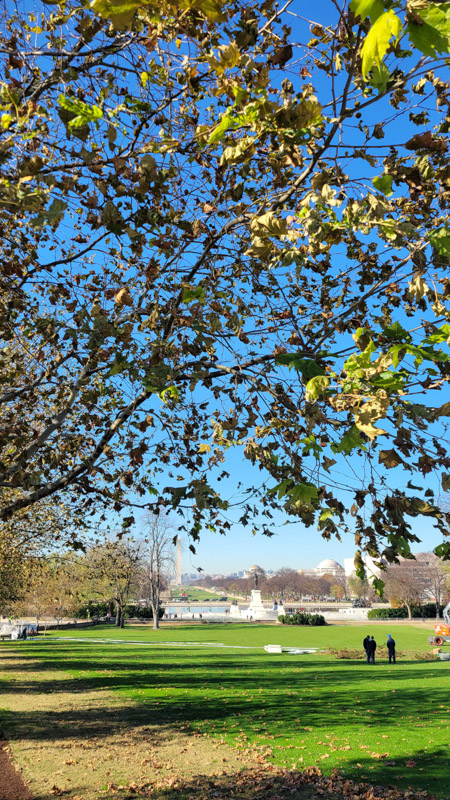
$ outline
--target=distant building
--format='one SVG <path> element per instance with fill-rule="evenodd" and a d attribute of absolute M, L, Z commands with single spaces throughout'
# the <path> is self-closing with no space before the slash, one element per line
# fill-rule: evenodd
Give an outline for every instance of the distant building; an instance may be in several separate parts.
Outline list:
<path fill-rule="evenodd" d="M 325 559 L 319 563 L 315 571 L 317 575 L 324 575 L 329 574 L 335 576 L 343 576 L 345 573 L 344 569 L 341 564 L 336 561 L 332 559 Z"/>

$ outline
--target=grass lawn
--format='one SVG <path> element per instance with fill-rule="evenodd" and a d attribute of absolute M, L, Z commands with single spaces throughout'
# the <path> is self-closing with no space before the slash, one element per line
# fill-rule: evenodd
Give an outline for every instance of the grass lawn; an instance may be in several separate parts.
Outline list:
<path fill-rule="evenodd" d="M 183 590 L 179 589 L 171 589 L 171 600 L 179 599 L 182 593 L 187 594 L 189 599 L 189 601 L 196 600 L 208 602 L 211 601 L 212 596 L 218 599 L 223 595 L 221 593 L 213 592 L 209 590 L 200 589 L 200 588 L 185 586 Z"/>
<path fill-rule="evenodd" d="M 164 626 L 158 631 L 138 626 L 118 630 L 111 627 L 55 632 L 30 643 L 6 644 L 1 648 L 3 698 L 0 713 L 18 763 L 30 777 L 45 769 L 41 762 L 48 747 L 63 747 L 71 754 L 60 773 L 75 787 L 73 760 L 85 764 L 86 754 L 80 744 L 86 745 L 99 782 L 136 780 L 136 771 L 143 773 L 142 759 L 154 768 L 145 749 L 159 735 L 166 743 L 171 773 L 205 771 L 209 774 L 238 769 L 233 761 L 236 745 L 246 757 L 256 753 L 275 764 L 289 768 L 316 765 L 328 775 L 335 766 L 351 778 L 376 784 L 423 789 L 448 798 L 449 662 L 420 660 L 431 651 L 426 642 L 428 630 L 406 625 L 372 626 L 328 626 L 324 628 L 209 624 L 174 627 Z M 362 640 L 369 631 L 382 644 L 388 631 L 395 637 L 401 657 L 396 665 L 389 666 L 384 657 L 371 667 L 361 659 L 338 659 L 328 652 L 311 655 L 269 655 L 262 650 L 264 644 L 362 650 Z M 130 734 L 130 723 L 136 739 L 120 746 L 121 737 Z M 111 796 L 90 793 L 87 784 L 82 798 Z M 199 754 L 208 751 L 211 757 L 206 766 Z M 15 681 L 14 692 L 8 695 L 8 680 Z M 105 765 L 100 746 L 110 752 Z M 101 637 L 125 642 L 94 642 Z M 141 646 L 138 641 L 156 645 Z"/>

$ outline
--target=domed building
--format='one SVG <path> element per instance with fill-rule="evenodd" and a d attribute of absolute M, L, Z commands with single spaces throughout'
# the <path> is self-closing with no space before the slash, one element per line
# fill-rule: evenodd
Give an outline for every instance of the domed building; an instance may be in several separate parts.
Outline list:
<path fill-rule="evenodd" d="M 344 570 L 343 566 L 336 561 L 332 559 L 325 559 L 320 562 L 315 571 L 318 576 L 328 574 L 337 576 L 338 575 L 343 575 L 345 571 Z"/>
<path fill-rule="evenodd" d="M 256 574 L 260 576 L 264 576 L 266 574 L 264 569 L 260 567 L 261 566 L 254 564 L 256 565 L 252 565 L 249 569 L 244 571 L 243 577 L 246 578 L 252 577 Z"/>

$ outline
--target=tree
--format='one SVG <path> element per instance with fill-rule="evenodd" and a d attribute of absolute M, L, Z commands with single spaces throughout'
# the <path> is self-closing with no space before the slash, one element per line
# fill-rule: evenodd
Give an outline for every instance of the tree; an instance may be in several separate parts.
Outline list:
<path fill-rule="evenodd" d="M 411 606 L 420 604 L 423 598 L 425 587 L 425 581 L 421 568 L 416 564 L 414 559 L 409 560 L 403 559 L 399 564 L 389 566 L 386 573 L 384 594 L 392 605 L 405 605 L 408 612 L 408 619 L 412 618 Z"/>
<path fill-rule="evenodd" d="M 102 599 L 107 603 L 114 601 L 116 612 L 116 626 L 123 629 L 125 622 L 125 608 L 128 603 L 133 592 L 137 590 L 139 585 L 139 576 L 142 565 L 142 559 L 143 555 L 141 546 L 131 541 L 110 539 L 89 549 L 84 558 L 84 581 L 83 592 L 86 599 Z"/>
<path fill-rule="evenodd" d="M 149 516 L 146 520 L 145 528 L 143 532 L 145 541 L 141 589 L 147 602 L 151 606 L 153 615 L 153 629 L 159 629 L 161 591 L 169 586 L 169 579 L 174 571 L 174 542 L 176 538 L 176 534 L 169 521 L 159 516 Z"/>
<path fill-rule="evenodd" d="M 333 598 L 334 597 L 339 602 L 343 599 L 345 594 L 344 589 L 341 584 L 333 584 L 330 588 L 330 592 Z"/>
<path fill-rule="evenodd" d="M 445 564 L 433 553 L 422 553 L 415 556 L 419 566 L 424 583 L 425 592 L 431 596 L 436 604 L 436 618 L 440 618 L 440 607 L 448 593 L 449 585 L 449 575 Z"/>
<path fill-rule="evenodd" d="M 272 509 L 281 507 L 328 539 L 350 530 L 359 548 L 392 561 L 417 541 L 410 518 L 431 516 L 444 537 L 449 531 L 450 514 L 439 507 L 423 477 L 435 472 L 448 487 L 450 460 L 444 439 L 450 404 L 439 400 L 449 378 L 448 189 L 448 83 L 440 76 L 449 48 L 448 19 L 442 3 L 377 0 L 354 0 L 339 11 L 331 0 L 322 20 L 306 24 L 294 2 L 282 14 L 275 2 L 199 0 L 160 3 L 93 1 L 89 5 L 68 1 L 39 4 L 39 27 L 32 11 L 5 17 L 1 42 L 1 302 L 0 481 L 5 490 L 0 514 L 3 521 L 47 498 L 63 496 L 89 517 L 103 507 L 124 513 L 124 527 L 134 524 L 133 507 L 178 509 L 186 516 L 183 525 L 195 541 L 203 527 L 225 533 L 229 500 L 214 479 L 226 478 L 226 452 L 236 447 L 264 476 L 256 489 L 249 469 L 240 522 L 252 523 L 269 536 Z M 436 552 L 449 555 L 450 545 L 444 542 Z"/>
<path fill-rule="evenodd" d="M 51 498 L 38 505 L 23 510 L 6 522 L 1 523 L 0 540 L 0 608 L 8 612 L 18 608 L 18 603 L 24 599 L 24 614 L 31 610 L 26 608 L 27 597 L 30 602 L 32 592 L 31 588 L 35 581 L 42 584 L 41 589 L 47 590 L 51 574 L 48 568 L 48 560 L 54 553 L 53 566 L 58 562 L 55 553 L 57 547 L 61 550 L 69 546 L 73 549 L 82 549 L 86 526 L 77 515 L 70 512 L 64 504 Z M 35 600 L 32 604 L 41 606 L 43 602 Z"/>
<path fill-rule="evenodd" d="M 348 578 L 347 583 L 351 594 L 357 598 L 369 599 L 373 593 L 369 582 L 366 578 L 362 579 L 355 575 L 353 575 Z"/>

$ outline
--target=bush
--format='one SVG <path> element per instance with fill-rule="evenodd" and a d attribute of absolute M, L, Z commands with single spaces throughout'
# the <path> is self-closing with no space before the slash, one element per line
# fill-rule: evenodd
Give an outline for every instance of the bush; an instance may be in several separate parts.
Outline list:
<path fill-rule="evenodd" d="M 153 619 L 153 612 L 151 607 L 144 606 L 132 604 L 128 604 L 125 608 L 125 617 L 128 618 L 149 619 Z M 163 607 L 160 607 L 159 612 L 159 618 L 161 619 L 164 614 L 165 610 Z"/>
<path fill-rule="evenodd" d="M 368 619 L 376 620 L 385 619 L 402 619 L 408 617 L 408 612 L 406 606 L 395 608 L 370 609 L 368 613 Z M 436 615 L 436 603 L 427 603 L 422 605 L 411 607 L 412 618 L 434 618 Z M 440 613 L 442 616 L 443 607 L 441 604 L 440 609 Z"/>
<path fill-rule="evenodd" d="M 300 625 L 321 626 L 326 625 L 325 618 L 319 614 L 298 613 L 293 614 L 281 615 L 277 618 L 281 624 L 292 625 Z"/>

